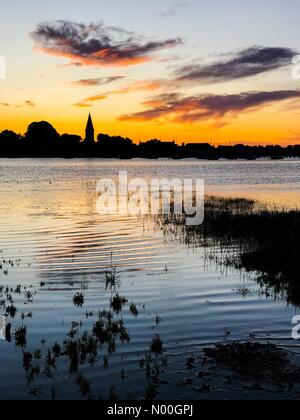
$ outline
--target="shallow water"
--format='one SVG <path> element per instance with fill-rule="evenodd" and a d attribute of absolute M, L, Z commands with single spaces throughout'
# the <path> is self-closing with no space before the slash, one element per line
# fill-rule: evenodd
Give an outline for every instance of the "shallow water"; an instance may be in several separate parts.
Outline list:
<path fill-rule="evenodd" d="M 109 367 L 104 369 L 102 360 L 93 367 L 86 366 L 81 370 L 93 384 L 93 398 L 107 398 L 112 385 L 120 398 L 142 398 L 146 384 L 145 373 L 138 365 L 154 335 L 159 333 L 167 350 L 168 365 L 163 377 L 171 383 L 160 386 L 158 398 L 200 398 L 190 388 L 176 387 L 176 381 L 182 378 L 186 357 L 192 352 L 197 352 L 200 346 L 208 345 L 222 340 L 226 329 L 230 330 L 230 339 L 247 339 L 250 334 L 289 346 L 298 346 L 291 338 L 291 318 L 299 312 L 297 308 L 289 307 L 283 299 L 262 296 L 255 280 L 255 273 L 244 275 L 234 270 L 225 271 L 206 260 L 202 249 L 189 249 L 179 243 L 168 241 L 152 223 L 133 218 L 100 216 L 96 211 L 96 181 L 102 178 L 117 177 L 119 170 L 128 170 L 130 177 L 204 178 L 207 193 L 253 198 L 288 208 L 300 208 L 300 161 L 214 162 L 188 161 L 150 161 L 52 160 L 8 160 L 0 159 L 0 216 L 0 257 L 2 261 L 0 285 L 15 287 L 20 284 L 38 292 L 30 303 L 25 301 L 23 293 L 16 298 L 17 316 L 11 322 L 13 331 L 22 324 L 21 313 L 33 313 L 33 318 L 22 321 L 28 329 L 27 350 L 43 349 L 65 339 L 72 322 L 84 321 L 80 331 L 90 328 L 94 319 L 85 319 L 86 311 L 108 310 L 111 292 L 105 289 L 104 273 L 112 264 L 117 266 L 120 277 L 120 294 L 125 295 L 129 303 L 135 302 L 139 310 L 137 319 L 130 314 L 127 304 L 122 314 L 131 338 L 130 343 L 118 346 L 117 351 L 111 355 Z M 80 394 L 70 377 L 67 364 L 62 361 L 52 380 L 42 375 L 28 387 L 26 383 L 21 350 L 13 344 L 0 339 L 0 399 L 33 398 L 27 391 L 42 387 L 42 393 L 36 398 L 49 398 L 54 385 L 60 398 L 79 398 Z M 73 295 L 81 290 L 85 294 L 85 303 L 82 308 L 74 307 Z M 126 378 L 120 378 L 124 368 Z"/>

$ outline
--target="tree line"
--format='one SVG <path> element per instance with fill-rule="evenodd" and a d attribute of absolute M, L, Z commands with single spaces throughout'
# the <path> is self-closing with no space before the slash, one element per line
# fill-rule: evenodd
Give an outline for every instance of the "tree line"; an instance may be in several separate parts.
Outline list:
<path fill-rule="evenodd" d="M 88 157 L 103 158 L 117 158 L 121 159 L 142 158 L 152 159 L 165 158 L 177 159 L 192 158 L 215 160 L 223 158 L 230 159 L 241 159 L 254 160 L 260 158 L 269 158 L 273 159 L 294 158 L 300 157 L 300 145 L 292 145 L 284 147 L 278 145 L 268 146 L 248 146 L 243 144 L 231 146 L 213 146 L 207 143 L 188 143 L 180 146 L 173 142 L 165 142 L 155 139 L 135 144 L 131 139 L 118 136 L 111 136 L 104 134 L 99 134 L 95 143 L 86 142 L 80 136 L 68 134 L 59 135 L 53 126 L 47 122 L 34 122 L 29 125 L 27 132 L 23 135 L 7 130 L 0 133 L 0 157 L 19 158 L 32 158 L 36 157 L 49 158 L 53 157 L 70 158 L 84 158 Z"/>

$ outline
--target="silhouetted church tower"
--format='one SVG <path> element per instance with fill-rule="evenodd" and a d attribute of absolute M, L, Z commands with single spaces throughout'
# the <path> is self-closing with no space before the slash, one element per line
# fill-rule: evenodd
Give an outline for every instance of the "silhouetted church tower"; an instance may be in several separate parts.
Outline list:
<path fill-rule="evenodd" d="M 87 144 L 94 144 L 95 142 L 95 133 L 92 118 L 90 113 L 89 115 L 86 127 L 86 134 L 84 142 Z"/>

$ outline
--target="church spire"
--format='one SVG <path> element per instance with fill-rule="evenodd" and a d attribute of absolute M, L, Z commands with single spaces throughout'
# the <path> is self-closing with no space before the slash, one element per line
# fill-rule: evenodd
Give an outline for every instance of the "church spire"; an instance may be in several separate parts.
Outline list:
<path fill-rule="evenodd" d="M 90 113 L 89 115 L 86 127 L 86 132 L 85 143 L 90 144 L 94 144 L 95 142 L 95 133 L 92 118 Z"/>

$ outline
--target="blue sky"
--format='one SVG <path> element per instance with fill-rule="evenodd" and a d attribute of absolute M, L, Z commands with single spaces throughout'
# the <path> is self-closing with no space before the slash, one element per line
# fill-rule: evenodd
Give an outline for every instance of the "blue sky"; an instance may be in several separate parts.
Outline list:
<path fill-rule="evenodd" d="M 102 19 L 112 25 L 120 25 L 139 32 L 149 36 L 157 35 L 161 36 L 176 33 L 180 36 L 187 37 L 191 44 L 201 45 L 204 52 L 242 46 L 251 43 L 285 44 L 299 46 L 299 27 L 300 3 L 296 0 L 267 0 L 261 1 L 215 0 L 205 1 L 199 0 L 165 1 L 117 0 L 86 0 L 82 2 L 75 2 L 71 0 L 57 0 L 47 1 L 29 0 L 25 2 L 21 0 L 12 0 L 2 5 L 1 32 L 1 48 L 8 49 L 5 45 L 5 39 L 8 34 L 23 35 L 16 43 L 20 46 L 24 41 L 23 36 L 38 23 L 45 20 L 66 19 L 78 21 L 96 21 Z M 170 10 L 176 12 L 168 14 Z"/>

